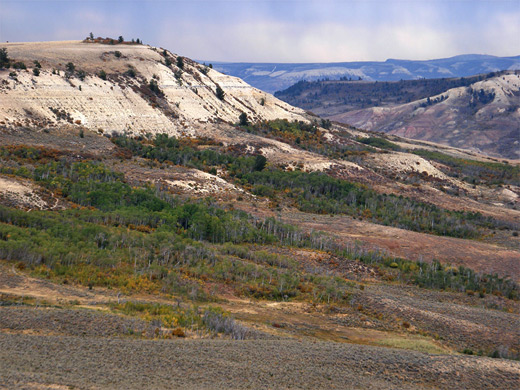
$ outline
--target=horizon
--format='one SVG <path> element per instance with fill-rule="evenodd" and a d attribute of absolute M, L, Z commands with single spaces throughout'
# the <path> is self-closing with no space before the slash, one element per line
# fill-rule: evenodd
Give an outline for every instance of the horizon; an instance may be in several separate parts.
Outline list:
<path fill-rule="evenodd" d="M 91 32 L 96 36 L 122 36 L 126 39 L 139 38 L 146 44 L 167 48 L 171 51 L 190 58 L 211 58 L 214 63 L 312 63 L 383 62 L 389 59 L 407 59 L 411 61 L 425 61 L 475 53 L 503 57 L 515 57 L 520 51 L 520 2 L 516 0 L 481 1 L 455 1 L 433 0 L 410 1 L 352 0 L 287 0 L 283 1 L 261 0 L 256 1 L 244 0 L 163 0 L 157 1 L 111 0 L 62 1 L 58 0 L 0 0 L 0 41 L 5 42 L 72 40 L 82 40 Z"/>

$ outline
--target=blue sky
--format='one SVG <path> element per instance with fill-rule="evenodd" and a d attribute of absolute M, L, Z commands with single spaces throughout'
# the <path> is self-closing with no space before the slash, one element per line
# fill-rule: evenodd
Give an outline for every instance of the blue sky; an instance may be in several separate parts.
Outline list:
<path fill-rule="evenodd" d="M 251 62 L 330 62 L 384 60 L 388 58 L 411 59 L 431 59 L 471 53 L 511 56 L 520 54 L 520 0 L 496 0 L 490 1 L 468 0 L 400 0 L 342 0 L 212 0 L 111 0 L 0 0 L 0 42 L 82 39 L 91 31 L 97 36 L 140 38 L 146 43 L 167 48 L 182 55 L 198 59 Z"/>

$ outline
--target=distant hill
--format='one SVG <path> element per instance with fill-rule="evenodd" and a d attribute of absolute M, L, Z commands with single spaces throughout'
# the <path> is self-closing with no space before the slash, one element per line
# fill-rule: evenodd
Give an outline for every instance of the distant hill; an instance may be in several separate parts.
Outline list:
<path fill-rule="evenodd" d="M 433 141 L 453 146 L 480 151 L 492 155 L 520 159 L 520 74 L 516 72 L 479 81 L 468 86 L 450 89 L 442 93 L 416 101 L 391 107 L 376 107 L 334 115 L 332 119 L 358 126 L 368 130 L 376 130 L 417 139 Z"/>
<path fill-rule="evenodd" d="M 383 62 L 353 62 L 331 63 L 233 63 L 213 62 L 214 68 L 223 73 L 241 78 L 253 86 L 270 93 L 282 90 L 302 80 L 311 81 L 323 79 L 338 80 L 342 78 L 362 79 L 368 81 L 392 81 L 422 79 L 464 77 L 504 70 L 515 70 L 520 69 L 520 56 L 502 57 L 470 54 L 457 56 L 449 58 L 420 61 L 408 60 L 389 59 Z"/>
<path fill-rule="evenodd" d="M 378 82 L 338 80 L 315 81 L 311 82 L 301 81 L 286 89 L 275 93 L 278 98 L 291 104 L 327 117 L 348 111 L 373 107 L 383 107 L 406 103 L 441 94 L 449 89 L 469 86 L 473 83 L 504 74 L 506 72 L 492 72 L 487 74 L 467 77 L 434 79 L 408 80 Z"/>

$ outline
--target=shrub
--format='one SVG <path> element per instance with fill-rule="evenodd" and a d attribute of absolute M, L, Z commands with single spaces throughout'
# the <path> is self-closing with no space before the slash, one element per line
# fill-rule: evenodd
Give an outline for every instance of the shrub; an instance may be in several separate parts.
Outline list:
<path fill-rule="evenodd" d="M 183 69 L 184 69 L 184 62 L 183 57 L 179 56 L 177 58 L 176 64 L 178 68 Z"/>
<path fill-rule="evenodd" d="M 120 51 L 115 51 L 114 53 L 115 57 L 120 58 L 122 54 Z"/>
<path fill-rule="evenodd" d="M 74 72 L 75 68 L 75 66 L 72 62 L 68 62 L 66 65 L 66 67 L 67 71 L 71 73 Z"/>
<path fill-rule="evenodd" d="M 40 75 L 40 71 L 39 69 L 35 67 L 34 69 L 33 67 L 33 74 L 34 76 L 38 76 Z"/>
<path fill-rule="evenodd" d="M 257 155 L 255 158 L 255 162 L 253 168 L 254 171 L 261 171 L 265 168 L 267 161 L 266 157 L 262 155 Z"/>
<path fill-rule="evenodd" d="M 178 327 L 172 331 L 172 335 L 176 337 L 186 337 L 185 332 L 181 329 L 183 328 Z"/>
<path fill-rule="evenodd" d="M 358 141 L 364 144 L 372 146 L 383 149 L 398 151 L 402 149 L 397 145 L 383 138 L 377 137 L 369 137 L 367 138 L 359 138 Z"/>
<path fill-rule="evenodd" d="M 149 88 L 153 93 L 157 94 L 161 94 L 162 92 L 160 89 L 158 84 L 156 80 L 155 79 L 151 79 L 149 82 Z"/>
<path fill-rule="evenodd" d="M 82 81 L 84 81 L 84 80 L 86 76 L 86 72 L 83 70 L 79 70 L 77 73 L 77 77 Z"/>
<path fill-rule="evenodd" d="M 232 339 L 239 340 L 244 340 L 248 336 L 249 330 L 245 327 L 237 323 L 234 319 L 229 316 L 225 314 L 220 310 L 214 309 L 209 309 L 205 311 L 203 318 L 203 322 L 207 328 L 215 332 L 219 333 L 223 333 L 227 335 L 231 336 Z"/>
<path fill-rule="evenodd" d="M 239 125 L 242 126 L 248 126 L 249 124 L 248 118 L 246 113 L 242 112 L 239 117 Z"/>
<path fill-rule="evenodd" d="M 1 48 L 0 51 L 0 68 L 7 67 L 9 67 L 10 61 L 6 48 Z"/>
<path fill-rule="evenodd" d="M 22 62 L 20 61 L 15 63 L 14 62 L 13 67 L 15 69 L 27 69 L 26 65 Z"/>
<path fill-rule="evenodd" d="M 216 95 L 218 99 L 223 100 L 224 100 L 225 93 L 219 85 L 217 83 L 216 91 Z"/>
<path fill-rule="evenodd" d="M 98 77 L 102 79 L 103 80 L 107 80 L 107 75 L 105 71 L 104 70 L 100 70 L 98 73 Z"/>
<path fill-rule="evenodd" d="M 33 62 L 35 66 L 35 68 L 39 68 L 40 69 L 41 67 L 41 63 L 40 65 L 39 61 L 35 60 Z"/>
<path fill-rule="evenodd" d="M 131 67 L 129 67 L 129 68 L 125 73 L 125 75 L 129 77 L 134 78 L 136 77 L 136 73 L 135 68 Z"/>

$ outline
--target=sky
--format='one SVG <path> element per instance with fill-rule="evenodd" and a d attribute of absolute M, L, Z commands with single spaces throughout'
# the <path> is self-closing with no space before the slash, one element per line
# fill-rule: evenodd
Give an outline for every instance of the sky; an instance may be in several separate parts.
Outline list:
<path fill-rule="evenodd" d="M 383 61 L 389 58 L 419 60 L 443 58 L 461 54 L 487 54 L 499 56 L 514 56 L 520 54 L 520 0 L 356 0 L 123 0 L 0 0 L 0 42 L 66 40 L 84 39 L 91 31 L 96 36 L 139 38 L 148 44 L 169 49 L 173 52 L 193 59 L 235 62 L 318 62 Z"/>

